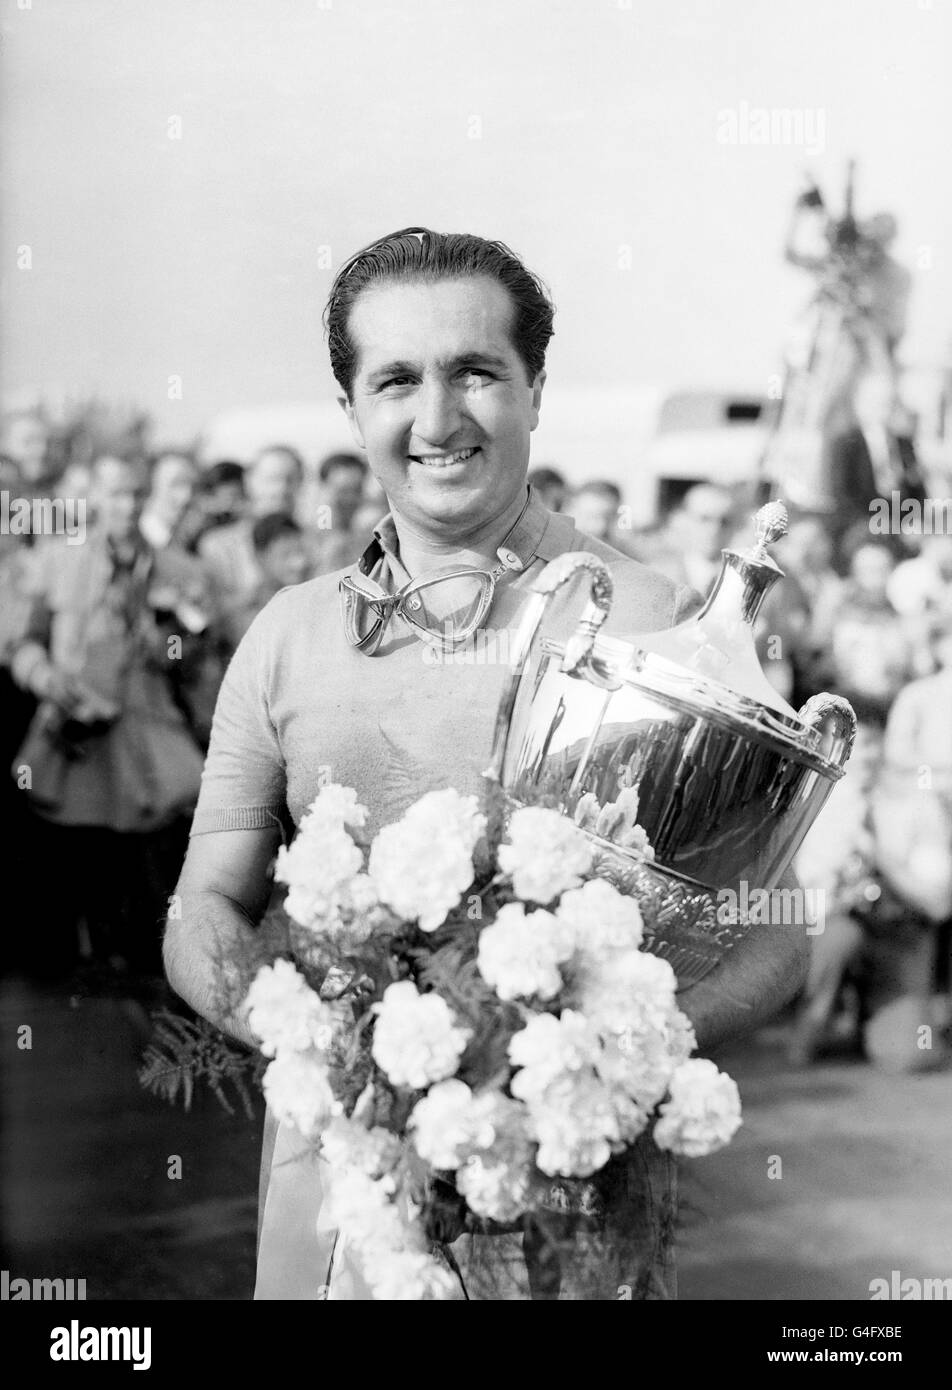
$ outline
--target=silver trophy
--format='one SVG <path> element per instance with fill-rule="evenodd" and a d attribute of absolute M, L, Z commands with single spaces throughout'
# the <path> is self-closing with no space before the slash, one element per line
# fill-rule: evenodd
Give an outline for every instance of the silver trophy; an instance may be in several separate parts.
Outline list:
<path fill-rule="evenodd" d="M 529 804 L 549 806 L 576 820 L 596 849 L 596 872 L 639 900 L 648 949 L 672 963 L 682 988 L 703 978 L 750 928 L 755 916 L 729 906 L 763 898 L 778 882 L 844 769 L 856 730 L 852 707 L 837 695 L 816 695 L 797 713 L 772 689 L 757 660 L 752 628 L 766 593 L 783 574 L 766 549 L 786 531 L 786 511 L 777 501 L 757 513 L 758 543 L 748 552 L 722 551 L 722 571 L 710 596 L 697 615 L 669 630 L 623 641 L 598 635 L 611 609 L 613 584 L 608 568 L 590 553 L 566 553 L 549 564 L 539 578 L 515 643 L 513 671 L 500 703 L 489 775 L 500 782 L 510 810 Z M 566 601 L 582 573 L 589 577 L 590 597 L 573 631 L 567 624 Z"/>

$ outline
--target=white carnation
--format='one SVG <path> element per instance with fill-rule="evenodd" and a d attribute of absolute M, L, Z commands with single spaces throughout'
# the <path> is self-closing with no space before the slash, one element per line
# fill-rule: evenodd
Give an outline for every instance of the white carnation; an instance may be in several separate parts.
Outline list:
<path fill-rule="evenodd" d="M 421 1301 L 454 1299 L 460 1295 L 458 1281 L 424 1251 L 422 1234 L 418 1227 L 403 1217 L 394 1199 L 395 1185 L 390 1176 L 375 1180 L 356 1167 L 332 1167 L 326 1205 L 330 1217 L 339 1227 L 345 1239 L 353 1245 L 363 1273 L 377 1301 Z"/>
<path fill-rule="evenodd" d="M 476 1214 L 497 1221 L 513 1221 L 528 1206 L 532 1149 L 525 1125 L 525 1107 L 496 1091 L 474 1092 L 463 1082 L 453 1079 L 436 1084 L 413 1109 L 409 1122 L 418 1154 L 436 1169 L 456 1170 L 456 1186 Z"/>
<path fill-rule="evenodd" d="M 552 1176 L 588 1176 L 602 1168 L 615 1150 L 623 1146 L 625 1138 L 611 1090 L 587 1069 L 573 1074 L 565 1074 L 555 1079 L 529 1102 L 529 1131 L 538 1142 L 536 1164 L 541 1171 Z"/>
<path fill-rule="evenodd" d="M 317 1052 L 284 1052 L 270 1063 L 264 1074 L 262 1085 L 267 1102 L 277 1118 L 295 1128 L 307 1139 L 316 1139 L 340 1107 L 333 1094 L 328 1078 L 327 1067 Z"/>
<path fill-rule="evenodd" d="M 527 1126 L 528 1114 L 525 1106 L 497 1092 L 488 1092 L 478 1098 L 487 1102 L 481 1113 L 481 1124 L 474 1132 L 472 1149 L 456 1172 L 456 1186 L 474 1213 L 484 1218 L 505 1222 L 513 1221 L 530 1206 L 533 1163 L 533 1148 Z"/>
<path fill-rule="evenodd" d="M 741 1107 L 738 1089 L 732 1078 L 719 1070 L 709 1059 L 691 1059 L 681 1064 L 674 1073 L 670 1086 L 670 1099 L 661 1106 L 659 1119 L 654 1130 L 654 1140 L 659 1147 L 690 1158 L 705 1156 L 727 1145 L 741 1124 Z"/>
<path fill-rule="evenodd" d="M 586 882 L 579 888 L 569 890 L 563 894 L 556 915 L 573 932 L 577 950 L 587 956 L 609 955 L 614 951 L 638 949 L 643 939 L 643 920 L 638 904 L 634 898 L 621 893 L 604 879 L 596 878 Z"/>
<path fill-rule="evenodd" d="M 589 1021 L 579 1012 L 566 1009 L 559 1018 L 547 1013 L 533 1016 L 524 1028 L 513 1034 L 508 1047 L 509 1059 L 517 1070 L 509 1087 L 516 1098 L 528 1100 L 544 1091 L 548 1085 L 563 1074 L 592 1067 L 600 1055 L 601 1045 L 597 1034 Z"/>
<path fill-rule="evenodd" d="M 457 1189 L 475 1214 L 486 1219 L 502 1222 L 512 1222 L 525 1212 L 530 1203 L 531 1185 L 531 1147 L 527 1141 L 520 1147 L 518 1159 L 495 1153 L 470 1155 L 459 1169 L 456 1178 Z"/>
<path fill-rule="evenodd" d="M 667 1093 L 671 1078 L 682 1057 L 673 1055 L 669 1045 L 666 1031 L 645 1020 L 641 1028 L 628 1027 L 624 1032 L 603 1037 L 602 1053 L 597 1066 L 598 1075 L 611 1085 L 618 1095 L 627 1097 L 642 1110 L 649 1113 Z"/>
<path fill-rule="evenodd" d="M 481 931 L 478 947 L 478 968 L 484 980 L 494 988 L 500 999 L 507 1000 L 537 996 L 545 1001 L 553 998 L 561 989 L 563 981 L 558 967 L 571 956 L 573 949 L 573 933 L 552 913 L 541 909 L 527 914 L 522 903 L 509 903 L 500 909 L 494 922 Z"/>
<path fill-rule="evenodd" d="M 337 1167 L 332 1164 L 325 1199 L 328 1216 L 354 1244 L 364 1249 L 376 1245 L 382 1248 L 403 1248 L 409 1237 L 398 1210 L 392 1199 L 396 1184 L 388 1175 L 377 1180 L 358 1167 Z"/>
<path fill-rule="evenodd" d="M 303 1052 L 313 1048 L 326 1050 L 333 1040 L 335 1019 L 332 1013 L 289 961 L 279 958 L 272 964 L 260 968 L 246 995 L 249 1027 L 261 1041 L 261 1050 L 267 1057 L 273 1057 L 279 1052 Z"/>
<path fill-rule="evenodd" d="M 360 873 L 351 879 L 347 885 L 342 895 L 341 904 L 342 909 L 351 913 L 363 916 L 371 913 L 378 907 L 380 898 L 372 879 L 365 873 Z"/>
<path fill-rule="evenodd" d="M 582 877 L 591 867 L 593 853 L 591 843 L 583 832 L 568 819 L 555 811 L 537 807 L 526 807 L 514 812 L 509 822 L 508 841 L 499 847 L 499 867 L 512 877 L 514 890 L 519 899 L 547 904 L 564 891 L 578 886 Z"/>
<path fill-rule="evenodd" d="M 467 1084 L 454 1078 L 436 1083 L 415 1106 L 407 1123 L 414 1135 L 414 1145 L 421 1158 L 437 1169 L 450 1170 L 457 1168 L 471 1148 L 491 1145 L 493 1134 L 490 1097 L 477 1098 Z"/>
<path fill-rule="evenodd" d="M 340 826 L 348 825 L 356 829 L 362 829 L 367 821 L 367 808 L 357 802 L 357 793 L 353 788 L 330 782 L 322 787 L 302 818 L 299 829 L 306 832 L 319 831 L 329 824 Z"/>
<path fill-rule="evenodd" d="M 403 1250 L 395 1252 L 375 1251 L 372 1260 L 365 1262 L 364 1273 L 373 1288 L 375 1299 L 381 1301 L 449 1301 L 463 1298 L 458 1278 L 422 1250 Z"/>
<path fill-rule="evenodd" d="M 460 1027 L 445 1000 L 437 993 L 420 994 L 411 981 L 401 981 L 388 986 L 381 1002 L 374 1006 L 377 1015 L 372 1048 L 373 1057 L 394 1085 L 421 1089 L 454 1073 L 470 1036 L 470 1030 Z"/>
<path fill-rule="evenodd" d="M 322 1133 L 321 1141 L 322 1155 L 335 1168 L 355 1168 L 373 1179 L 381 1178 L 395 1167 L 401 1157 L 402 1147 L 398 1137 L 382 1127 L 367 1128 L 351 1119 L 339 1115 Z"/>
<path fill-rule="evenodd" d="M 417 920 L 422 931 L 435 931 L 473 881 L 473 851 L 485 829 L 485 817 L 478 812 L 476 797 L 459 795 L 454 789 L 429 792 L 412 806 L 400 821 L 383 828 L 372 843 L 368 870 L 381 900 L 403 919 Z"/>
<path fill-rule="evenodd" d="M 279 847 L 275 871 L 276 880 L 289 886 L 284 905 L 290 916 L 303 927 L 316 928 L 322 919 L 334 915 L 336 897 L 363 868 L 363 854 L 343 826 L 333 822 L 310 818 L 306 829 L 301 828 L 289 847 Z"/>
<path fill-rule="evenodd" d="M 677 976 L 667 961 L 641 950 L 628 950 L 599 957 L 582 957 L 576 979 L 576 990 L 580 1008 L 602 1032 L 620 1031 L 630 1027 L 641 1027 L 653 1021 L 662 1030 L 676 1005 Z"/>

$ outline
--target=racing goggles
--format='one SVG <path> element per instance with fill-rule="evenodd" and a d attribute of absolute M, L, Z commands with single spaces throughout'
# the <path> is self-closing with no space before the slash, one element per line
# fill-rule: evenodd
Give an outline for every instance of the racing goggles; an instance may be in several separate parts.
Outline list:
<path fill-rule="evenodd" d="M 341 613 L 346 639 L 353 647 L 372 656 L 379 648 L 390 620 L 395 613 L 405 620 L 423 640 L 436 644 L 445 653 L 465 642 L 480 627 L 490 610 L 498 580 L 507 573 L 520 571 L 524 565 L 515 552 L 503 546 L 497 552 L 500 562 L 492 571 L 465 565 L 449 566 L 420 575 L 391 595 L 369 575 L 385 553 L 376 538 L 359 559 L 356 570 L 339 581 Z"/>

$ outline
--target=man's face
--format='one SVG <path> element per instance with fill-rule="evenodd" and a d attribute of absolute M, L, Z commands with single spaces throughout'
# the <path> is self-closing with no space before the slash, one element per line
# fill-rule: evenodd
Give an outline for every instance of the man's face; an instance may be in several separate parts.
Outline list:
<path fill-rule="evenodd" d="M 247 492 L 253 513 L 258 517 L 280 512 L 289 514 L 293 512 L 301 481 L 296 461 L 280 450 L 263 452 L 247 472 Z"/>
<path fill-rule="evenodd" d="M 175 526 L 184 515 L 194 496 L 196 485 L 196 472 L 190 460 L 179 455 L 169 454 L 157 460 L 153 473 L 150 504 L 170 525 Z"/>
<path fill-rule="evenodd" d="M 505 513 L 524 490 L 531 432 L 537 427 L 544 371 L 531 384 L 509 334 L 514 307 L 506 290 L 491 278 L 481 276 L 434 282 L 388 283 L 365 291 L 352 308 L 349 328 L 358 352 L 352 402 L 344 404 L 351 426 L 394 510 L 421 533 L 443 538 L 461 535 Z"/>
<path fill-rule="evenodd" d="M 148 472 L 144 465 L 135 464 L 114 458 L 104 458 L 99 461 L 94 472 L 91 498 L 98 525 L 115 541 L 127 541 L 137 536 L 138 524 L 148 490 Z"/>

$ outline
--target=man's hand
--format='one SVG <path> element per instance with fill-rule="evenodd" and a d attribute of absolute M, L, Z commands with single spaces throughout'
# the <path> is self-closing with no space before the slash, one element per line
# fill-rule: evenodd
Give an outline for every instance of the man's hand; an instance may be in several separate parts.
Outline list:
<path fill-rule="evenodd" d="M 773 924 L 767 922 L 754 924 L 746 936 L 728 951 L 720 963 L 707 977 L 678 995 L 678 1005 L 694 1024 L 700 1053 L 704 1054 L 739 1035 L 754 1029 L 776 1014 L 805 983 L 809 954 L 808 924 Z M 777 888 L 799 888 L 796 877 L 788 869 Z"/>
<path fill-rule="evenodd" d="M 278 828 L 216 832 L 192 837 L 176 891 L 178 916 L 169 915 L 163 949 L 166 972 L 173 989 L 200 1014 L 249 1047 L 258 1046 L 241 1010 L 234 1005 L 234 974 L 229 965 L 255 951 L 264 962 L 276 957 L 288 944 L 281 935 L 259 935 L 257 926 L 267 906 L 271 890 L 270 867 L 280 839 Z"/>

